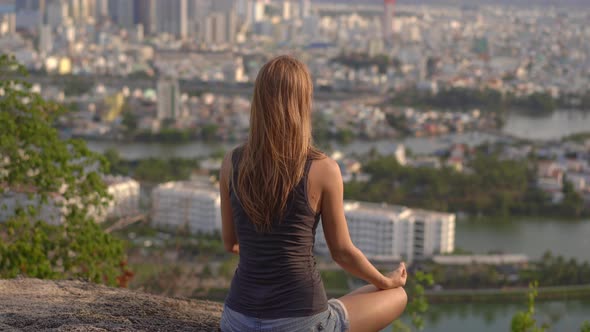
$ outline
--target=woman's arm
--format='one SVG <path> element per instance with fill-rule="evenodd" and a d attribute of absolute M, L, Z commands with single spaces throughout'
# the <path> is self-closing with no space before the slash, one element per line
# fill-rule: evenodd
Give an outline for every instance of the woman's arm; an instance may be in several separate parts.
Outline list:
<path fill-rule="evenodd" d="M 362 279 L 372 284 L 379 289 L 387 289 L 402 286 L 401 279 L 392 276 L 390 277 L 385 276 L 375 268 L 358 248 L 352 243 L 348 229 L 344 213 L 343 194 L 343 182 L 338 164 L 332 160 L 328 158 L 321 161 L 324 166 L 317 170 L 321 173 L 316 179 L 321 179 L 322 188 L 321 201 L 322 224 L 327 244 L 334 261 L 340 265 L 343 269 L 357 277 Z"/>
<path fill-rule="evenodd" d="M 222 163 L 219 177 L 220 179 L 220 198 L 222 226 L 222 238 L 224 245 L 226 251 L 235 254 L 239 254 L 239 246 L 237 237 L 235 231 L 229 193 L 229 180 L 231 176 L 232 153 L 230 150 L 226 155 Z"/>

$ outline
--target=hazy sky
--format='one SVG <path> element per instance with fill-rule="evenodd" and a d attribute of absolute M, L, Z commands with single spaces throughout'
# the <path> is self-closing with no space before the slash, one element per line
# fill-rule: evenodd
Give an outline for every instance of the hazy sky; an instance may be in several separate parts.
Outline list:
<path fill-rule="evenodd" d="M 562 6 L 566 5 L 570 6 L 572 5 L 590 8 L 590 0 L 398 0 L 399 3 L 406 4 L 439 4 L 443 3 L 448 4 L 474 4 L 478 3 L 483 4 L 515 4 L 532 6 L 530 5 L 545 5 Z M 352 3 L 365 3 L 378 4 L 383 3 L 383 0 L 312 0 L 312 2 L 329 2 Z"/>

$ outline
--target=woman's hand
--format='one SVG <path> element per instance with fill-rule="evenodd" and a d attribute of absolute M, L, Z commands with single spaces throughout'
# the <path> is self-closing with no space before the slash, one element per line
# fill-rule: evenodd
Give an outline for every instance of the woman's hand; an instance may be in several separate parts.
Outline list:
<path fill-rule="evenodd" d="M 405 286 L 407 278 L 407 272 L 406 267 L 404 262 L 401 262 L 398 267 L 397 269 L 396 269 L 388 275 L 390 286 L 390 288 L 394 288 L 401 287 Z"/>

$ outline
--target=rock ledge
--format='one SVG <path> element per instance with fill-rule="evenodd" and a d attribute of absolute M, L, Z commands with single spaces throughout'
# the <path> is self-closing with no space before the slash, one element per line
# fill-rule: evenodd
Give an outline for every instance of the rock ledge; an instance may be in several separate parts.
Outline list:
<path fill-rule="evenodd" d="M 0 331 L 90 331 L 94 332 L 103 331 L 218 331 L 219 321 L 222 309 L 221 304 L 207 301 L 168 298 L 124 289 L 113 288 L 77 281 L 52 281 L 20 278 L 12 280 L 0 280 Z"/>

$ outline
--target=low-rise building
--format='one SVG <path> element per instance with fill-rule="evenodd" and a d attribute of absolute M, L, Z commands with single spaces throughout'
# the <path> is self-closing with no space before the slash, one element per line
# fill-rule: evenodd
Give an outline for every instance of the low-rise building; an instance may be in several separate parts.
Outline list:
<path fill-rule="evenodd" d="M 345 214 L 352 242 L 371 260 L 382 260 L 387 257 L 404 259 L 408 261 L 426 258 L 436 254 L 449 253 L 454 250 L 455 228 L 455 215 L 451 214 L 411 209 L 406 207 L 347 201 L 345 205 Z M 330 255 L 325 239 L 323 230 L 320 224 L 316 233 L 316 240 L 315 251 L 321 255 Z"/>
<path fill-rule="evenodd" d="M 64 221 L 64 217 L 68 212 L 67 205 L 81 205 L 79 198 L 72 198 L 67 202 L 60 193 L 50 193 L 46 202 L 42 203 L 39 196 L 33 187 L 7 190 L 0 195 L 0 222 L 3 222 L 15 216 L 17 209 L 21 209 L 25 210 L 30 207 L 38 209 L 34 220 L 41 220 L 54 225 L 58 225 Z M 139 183 L 131 178 L 121 177 L 107 176 L 103 178 L 107 188 L 107 192 L 112 198 L 106 208 L 101 208 L 89 207 L 88 211 L 88 215 L 92 217 L 98 222 L 102 222 L 108 218 L 119 218 L 133 215 L 139 213 Z"/>
<path fill-rule="evenodd" d="M 108 188 L 108 193 L 113 197 L 106 210 L 106 218 L 120 218 L 134 215 L 139 213 L 140 189 L 140 184 L 136 181 L 128 177 L 106 176 L 104 180 Z"/>
<path fill-rule="evenodd" d="M 495 254 L 491 255 L 437 255 L 432 258 L 433 262 L 437 264 L 454 266 L 478 264 L 485 265 L 494 265 L 498 266 L 503 265 L 524 265 L 528 264 L 529 260 L 528 256 L 521 254 Z"/>
<path fill-rule="evenodd" d="M 162 184 L 156 187 L 152 192 L 152 223 L 156 226 L 171 229 L 185 229 L 193 233 L 213 233 L 221 229 L 220 201 L 219 190 L 211 185 L 206 185 L 201 182 L 171 182 Z"/>

